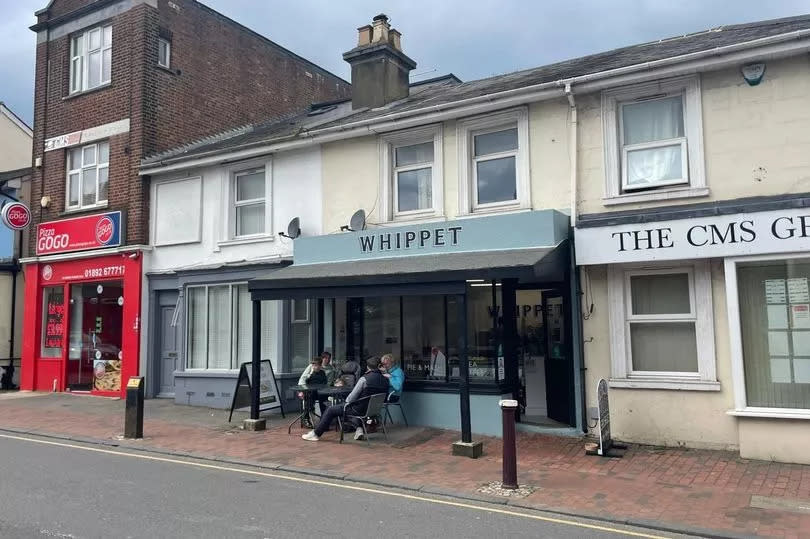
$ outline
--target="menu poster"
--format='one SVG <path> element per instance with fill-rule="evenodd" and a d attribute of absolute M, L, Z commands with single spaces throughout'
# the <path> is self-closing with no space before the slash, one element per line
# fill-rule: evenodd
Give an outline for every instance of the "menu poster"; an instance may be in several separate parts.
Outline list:
<path fill-rule="evenodd" d="M 783 279 L 769 279 L 765 281 L 765 288 L 766 300 L 768 304 L 774 304 L 787 303 L 786 299 L 785 280 Z"/>
<path fill-rule="evenodd" d="M 796 329 L 810 329 L 810 304 L 805 303 L 803 304 L 799 304 L 791 305 L 792 327 Z"/>
<path fill-rule="evenodd" d="M 808 287 L 808 278 L 792 278 L 787 280 L 787 284 L 789 300 L 790 303 L 810 303 L 810 290 Z"/>
<path fill-rule="evenodd" d="M 44 346 L 46 348 L 62 348 L 64 333 L 64 322 L 65 310 L 63 294 L 61 290 L 54 290 L 47 296 L 46 307 Z"/>

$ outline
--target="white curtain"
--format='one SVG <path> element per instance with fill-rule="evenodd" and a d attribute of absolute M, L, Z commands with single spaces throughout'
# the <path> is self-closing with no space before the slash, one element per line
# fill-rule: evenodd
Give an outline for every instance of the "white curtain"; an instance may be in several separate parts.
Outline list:
<path fill-rule="evenodd" d="M 202 287 L 187 288 L 188 304 L 188 318 L 187 325 L 189 333 L 188 348 L 188 357 L 187 366 L 191 369 L 202 369 L 206 368 L 206 345 L 205 341 L 206 323 L 206 290 Z"/>
<path fill-rule="evenodd" d="M 231 364 L 231 311 L 230 286 L 211 286 L 208 290 L 208 369 L 229 369 Z"/>
<path fill-rule="evenodd" d="M 681 95 L 669 98 L 626 104 L 622 107 L 623 121 L 623 142 L 625 146 L 680 138 L 684 136 L 683 105 Z M 627 150 L 627 182 L 630 186 L 652 184 L 657 182 L 682 178 L 682 146 L 678 144 L 659 147 L 634 150 Z"/>

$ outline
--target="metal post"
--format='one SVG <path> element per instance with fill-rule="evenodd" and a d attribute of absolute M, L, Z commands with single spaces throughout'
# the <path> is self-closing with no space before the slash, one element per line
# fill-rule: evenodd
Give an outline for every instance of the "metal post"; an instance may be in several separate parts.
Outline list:
<path fill-rule="evenodd" d="M 124 437 L 138 439 L 143 438 L 143 420 L 144 398 L 144 381 L 143 377 L 131 377 L 128 382 L 126 388 L 125 418 Z"/>
<path fill-rule="evenodd" d="M 252 372 L 251 395 L 251 405 L 250 420 L 259 420 L 260 396 L 260 387 L 261 346 L 261 302 L 253 299 L 252 304 L 252 363 L 251 368 Z"/>
<path fill-rule="evenodd" d="M 460 407 L 462 442 L 468 444 L 472 442 L 471 429 L 470 401 L 469 382 L 469 361 L 467 345 L 467 318 L 466 295 L 460 294 L 456 296 L 457 304 L 458 332 L 459 384 Z"/>
<path fill-rule="evenodd" d="M 515 400 L 502 400 L 498 403 L 502 411 L 503 447 L 503 459 L 502 488 L 509 489 L 518 489 L 517 476 L 516 451 L 515 414 L 519 403 Z"/>

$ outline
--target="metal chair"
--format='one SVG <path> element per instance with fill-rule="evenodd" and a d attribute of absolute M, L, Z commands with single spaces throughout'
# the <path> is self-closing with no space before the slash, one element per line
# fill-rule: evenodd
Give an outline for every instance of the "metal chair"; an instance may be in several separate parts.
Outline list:
<path fill-rule="evenodd" d="M 404 422 L 407 428 L 408 424 L 407 419 L 404 413 L 404 409 L 402 407 L 401 399 L 401 395 L 398 395 L 394 390 L 388 394 L 386 401 L 383 406 L 384 416 L 383 424 L 386 420 L 390 420 L 392 424 L 395 423 L 389 410 L 389 406 L 397 406 L 399 409 Z M 390 400 L 392 396 L 397 396 L 400 398 L 395 402 L 391 402 Z"/>
<path fill-rule="evenodd" d="M 373 419 L 378 419 L 382 427 L 385 439 L 387 441 L 387 433 L 382 416 L 384 403 L 387 397 L 387 393 L 378 393 L 354 402 L 347 406 L 359 403 L 366 399 L 368 401 L 364 415 L 358 415 L 350 414 L 345 408 L 343 415 L 338 417 L 338 426 L 340 433 L 340 443 L 342 443 L 344 436 L 344 431 L 343 426 L 346 421 L 351 422 L 351 420 L 359 421 L 364 434 L 365 441 L 370 445 L 366 426 L 366 422 Z"/>

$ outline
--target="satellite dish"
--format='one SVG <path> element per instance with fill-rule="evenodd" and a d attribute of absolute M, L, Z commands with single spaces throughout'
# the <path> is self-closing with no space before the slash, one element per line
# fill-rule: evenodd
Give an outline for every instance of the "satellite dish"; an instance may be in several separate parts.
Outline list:
<path fill-rule="evenodd" d="M 352 216 L 350 220 L 350 230 L 357 231 L 366 229 L 366 215 L 364 209 L 358 209 Z"/>
<path fill-rule="evenodd" d="M 301 235 L 300 222 L 299 217 L 294 217 L 288 225 L 286 234 L 283 232 L 279 232 L 279 235 L 293 240 L 297 238 Z"/>

